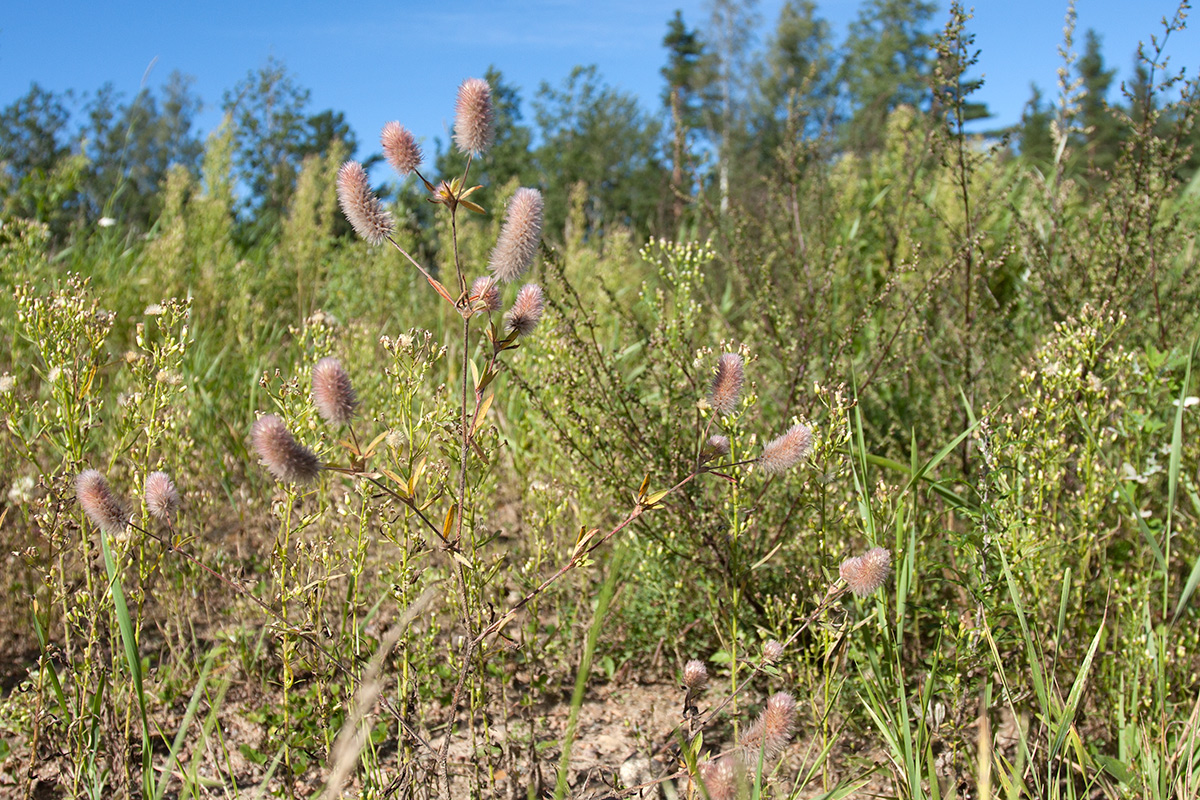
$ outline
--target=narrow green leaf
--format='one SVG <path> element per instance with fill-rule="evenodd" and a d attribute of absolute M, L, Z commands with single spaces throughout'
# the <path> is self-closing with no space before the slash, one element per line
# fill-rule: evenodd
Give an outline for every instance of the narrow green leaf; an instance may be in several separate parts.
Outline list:
<path fill-rule="evenodd" d="M 1002 548 L 996 548 L 1002 562 L 1002 567 L 1017 616 L 1034 684 L 1034 688 L 1042 713 L 1047 719 L 1051 719 L 1051 711 L 1049 691 L 1041 666 L 1041 658 L 1029 629 L 1021 600 L 1021 595 Z"/>
<path fill-rule="evenodd" d="M 1071 729 L 1083 689 L 1086 684 L 1105 626 L 1106 620 L 1106 615 L 1096 632 L 1079 672 L 1074 681 L 1061 718 L 1057 721 L 1058 731 L 1050 750 L 1048 758 L 1052 761 L 1058 754 L 1064 740 Z"/>
<path fill-rule="evenodd" d="M 198 680 L 174 740 L 169 751 L 166 762 L 162 771 L 163 777 L 156 787 L 155 800 L 161 800 L 164 794 L 186 736 L 204 693 L 208 678 L 215 656 L 224 651 L 222 646 L 218 646 L 209 652 L 205 660 Z"/>
<path fill-rule="evenodd" d="M 616 583 L 624 553 L 623 547 L 617 547 L 608 566 L 608 573 L 600 590 L 594 615 L 585 640 L 581 661 L 577 674 L 566 729 L 564 733 L 554 796 L 558 800 L 566 797 L 568 790 L 568 770 L 579 717 L 598 639 L 608 613 L 611 602 L 616 590 Z"/>
<path fill-rule="evenodd" d="M 152 748 L 149 722 L 144 692 L 141 662 L 133 626 L 126 602 L 118 570 L 109 545 L 107 536 L 103 529 L 99 529 L 104 561 L 109 578 L 110 593 L 114 604 L 115 613 L 124 649 L 124 655 L 134 683 L 134 691 L 138 701 L 142 725 L 143 790 L 146 795 L 152 796 L 156 794 L 151 760 Z"/>
<path fill-rule="evenodd" d="M 1168 547 L 1178 485 L 1181 465 L 1183 438 L 1182 424 L 1186 400 L 1190 386 L 1191 369 L 1200 341 L 1200 334 L 1193 341 L 1188 355 L 1184 379 L 1181 386 L 1174 421 L 1168 475 L 1168 488 L 1167 527 Z"/>

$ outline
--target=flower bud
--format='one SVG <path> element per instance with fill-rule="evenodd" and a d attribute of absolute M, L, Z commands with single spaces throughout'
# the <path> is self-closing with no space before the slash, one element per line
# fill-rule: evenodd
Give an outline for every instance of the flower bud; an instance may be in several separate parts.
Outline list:
<path fill-rule="evenodd" d="M 725 415 L 733 413 L 737 407 L 744 380 L 744 368 L 742 356 L 734 353 L 725 353 L 719 360 L 715 376 L 711 386 L 709 401 L 712 408 L 719 413 Z"/>

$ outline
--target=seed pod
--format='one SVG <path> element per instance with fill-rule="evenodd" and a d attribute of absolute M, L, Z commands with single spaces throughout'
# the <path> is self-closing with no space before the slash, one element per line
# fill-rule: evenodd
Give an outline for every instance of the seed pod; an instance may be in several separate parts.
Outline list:
<path fill-rule="evenodd" d="M 454 131 L 455 142 L 460 151 L 476 156 L 486 152 L 492 143 L 494 118 L 491 97 L 491 89 L 487 82 L 478 78 L 469 78 L 462 83 L 458 90 Z"/>
<path fill-rule="evenodd" d="M 683 685 L 689 690 L 693 692 L 697 692 L 703 689 L 707 685 L 708 677 L 706 666 L 702 661 L 693 659 L 687 662 L 683 671 Z"/>
<path fill-rule="evenodd" d="M 544 205 L 543 197 L 538 190 L 530 188 L 519 188 L 509 202 L 504 224 L 496 245 L 491 254 L 489 268 L 497 280 L 507 283 L 513 282 L 523 275 L 535 258 L 541 241 Z"/>
<path fill-rule="evenodd" d="M 422 158 L 421 150 L 412 132 L 397 122 L 393 121 L 386 124 L 381 133 L 381 144 L 387 160 L 400 175 L 407 175 L 415 170 L 420 165 Z"/>
<path fill-rule="evenodd" d="M 765 707 L 756 720 L 745 732 L 739 743 L 747 763 L 755 763 L 760 753 L 765 761 L 770 761 L 783 752 L 790 740 L 795 728 L 796 706 L 795 700 L 789 693 L 779 692 L 769 698 Z"/>
<path fill-rule="evenodd" d="M 506 326 L 509 331 L 516 331 L 519 336 L 526 336 L 533 332 L 540 320 L 544 310 L 544 298 L 541 288 L 535 284 L 526 284 L 519 292 L 511 308 L 505 317 Z"/>

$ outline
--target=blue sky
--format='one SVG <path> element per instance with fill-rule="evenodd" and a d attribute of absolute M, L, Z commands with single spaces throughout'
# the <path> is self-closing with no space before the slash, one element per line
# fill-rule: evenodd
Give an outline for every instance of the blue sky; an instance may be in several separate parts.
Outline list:
<path fill-rule="evenodd" d="M 660 44 L 673 10 L 680 7 L 689 26 L 701 25 L 708 16 L 704 0 L 590 0 L 451 0 L 436 3 L 410 2 L 337 3 L 302 1 L 284 3 L 162 1 L 152 2 L 10 3 L 0 19 L 0 106 L 7 106 L 36 82 L 54 91 L 93 90 L 110 81 L 129 98 L 145 80 L 157 87 L 174 69 L 197 77 L 195 87 L 208 106 L 199 123 L 206 132 L 218 124 L 222 93 L 271 55 L 285 63 L 301 85 L 312 89 L 311 110 L 342 110 L 368 152 L 376 150 L 377 132 L 387 120 L 398 119 L 422 138 L 431 153 L 433 137 L 447 138 L 457 83 L 495 64 L 521 92 L 527 122 L 533 117 L 530 102 L 543 80 L 558 85 L 576 64 L 596 64 L 607 82 L 639 96 L 645 107 L 658 111 L 664 50 Z M 978 97 L 990 106 L 996 126 L 1016 122 L 1035 82 L 1048 97 L 1054 95 L 1066 0 L 980 0 L 971 26 L 982 54 L 978 70 L 987 80 Z M 1128 78 L 1137 42 L 1161 31 L 1161 18 L 1174 15 L 1175 3 L 1165 0 L 1079 0 L 1077 50 L 1082 44 L 1082 31 L 1092 26 L 1101 34 L 1106 62 Z M 1192 29 L 1173 36 L 1168 53 L 1193 76 L 1200 63 L 1200 36 Z M 818 8 L 840 38 L 859 5 L 857 0 L 819 0 Z M 758 6 L 764 38 L 776 18 L 783 0 L 762 0 Z M 935 19 L 942 25 L 946 3 Z"/>

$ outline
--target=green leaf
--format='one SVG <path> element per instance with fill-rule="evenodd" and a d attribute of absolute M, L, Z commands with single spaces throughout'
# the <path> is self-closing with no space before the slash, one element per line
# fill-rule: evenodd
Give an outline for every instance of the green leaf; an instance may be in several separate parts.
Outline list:
<path fill-rule="evenodd" d="M 99 531 L 105 565 L 109 578 L 110 592 L 113 602 L 124 651 L 124 656 L 134 684 L 134 692 L 138 701 L 142 726 L 143 793 L 150 796 L 156 796 L 151 758 L 152 754 L 151 734 L 144 692 L 142 666 L 133 625 L 126 602 L 118 570 L 110 548 L 107 535 L 101 527 Z"/>
<path fill-rule="evenodd" d="M 1084 661 L 1073 683 L 1062 717 L 1057 721 L 1058 731 L 1049 753 L 1049 758 L 1051 762 L 1058 754 L 1061 746 L 1068 733 L 1073 729 L 1073 722 L 1084 686 L 1090 673 L 1091 667 L 1103 633 L 1105 629 L 1106 615 L 1096 632 Z"/>

